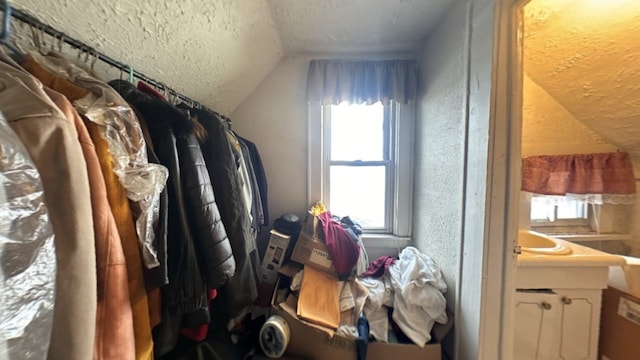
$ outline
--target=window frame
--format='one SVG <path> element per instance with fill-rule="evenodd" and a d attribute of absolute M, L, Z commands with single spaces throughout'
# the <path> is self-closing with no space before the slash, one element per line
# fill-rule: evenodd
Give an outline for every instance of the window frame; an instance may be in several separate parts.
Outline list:
<path fill-rule="evenodd" d="M 394 240 L 394 245 L 399 240 L 407 241 L 411 233 L 412 220 L 413 190 L 414 111 L 412 104 L 404 105 L 393 102 L 385 106 L 384 111 L 390 122 L 391 144 L 395 150 L 390 157 L 390 172 L 387 176 L 391 181 L 387 196 L 387 201 L 391 204 L 387 206 L 388 213 L 387 228 L 379 230 L 366 230 L 363 238 L 388 239 Z M 318 201 L 325 203 L 331 209 L 329 202 L 328 174 L 329 168 L 328 158 L 329 139 L 326 127 L 328 126 L 327 113 L 329 106 L 323 106 L 318 102 L 308 102 L 308 203 L 312 204 Z"/>

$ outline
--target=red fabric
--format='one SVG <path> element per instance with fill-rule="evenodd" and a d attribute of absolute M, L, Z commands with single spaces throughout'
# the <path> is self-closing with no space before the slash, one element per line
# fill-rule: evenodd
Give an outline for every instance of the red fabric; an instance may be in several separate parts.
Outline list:
<path fill-rule="evenodd" d="M 373 277 L 378 278 L 384 275 L 388 270 L 391 265 L 395 260 L 395 258 L 388 256 L 383 256 L 370 263 L 366 271 L 359 276 L 364 277 Z"/>
<path fill-rule="evenodd" d="M 165 96 L 154 88 L 148 84 L 144 83 L 146 82 L 139 81 L 137 87 L 140 91 L 148 95 L 161 99 L 165 101 L 167 100 Z"/>
<path fill-rule="evenodd" d="M 318 216 L 323 228 L 327 250 L 331 258 L 339 278 L 343 279 L 348 277 L 355 266 L 359 257 L 360 251 L 359 244 L 353 241 L 350 235 L 342 228 L 341 224 L 334 220 L 328 211 L 322 213 Z"/>
<path fill-rule="evenodd" d="M 197 327 L 187 328 L 182 328 L 181 333 L 185 336 L 194 341 L 202 341 L 206 339 L 208 332 L 208 324 L 204 324 Z M 216 298 L 217 294 L 217 289 L 209 289 L 207 293 L 209 303 Z"/>
<path fill-rule="evenodd" d="M 538 194 L 548 195 L 583 194 L 634 194 L 636 190 L 632 164 L 629 155 L 623 151 L 613 153 L 582 154 L 570 155 L 551 155 L 533 156 L 523 159 L 522 168 L 522 190 Z"/>

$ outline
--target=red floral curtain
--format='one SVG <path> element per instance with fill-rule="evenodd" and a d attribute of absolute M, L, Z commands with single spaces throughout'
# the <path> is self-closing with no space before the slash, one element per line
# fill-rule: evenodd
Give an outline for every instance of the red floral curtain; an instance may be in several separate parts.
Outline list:
<path fill-rule="evenodd" d="M 522 168 L 522 190 L 536 194 L 547 195 L 591 194 L 612 195 L 628 195 L 635 194 L 636 190 L 632 163 L 629 154 L 621 151 L 613 153 L 578 154 L 570 155 L 549 155 L 533 156 L 523 159 Z"/>

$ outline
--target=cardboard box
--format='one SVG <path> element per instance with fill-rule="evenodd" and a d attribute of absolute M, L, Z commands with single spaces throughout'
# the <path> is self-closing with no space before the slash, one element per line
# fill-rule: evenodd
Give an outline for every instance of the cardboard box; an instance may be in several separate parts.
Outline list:
<path fill-rule="evenodd" d="M 603 291 L 599 343 L 599 359 L 614 360 L 625 360 L 638 359 L 640 352 L 640 298 L 631 295 L 625 292 L 610 286 Z"/>
<path fill-rule="evenodd" d="M 332 275 L 337 277 L 337 273 L 334 266 L 325 244 L 322 239 L 312 237 L 302 231 L 299 235 L 292 254 L 291 259 L 299 263 L 310 266 L 318 270 Z"/>
<path fill-rule="evenodd" d="M 281 279 L 286 279 L 286 276 L 280 276 L 272 298 L 272 314 L 276 314 L 284 318 L 290 329 L 290 340 L 286 351 L 286 355 L 310 359 L 356 360 L 357 356 L 356 347 L 354 339 L 344 337 L 336 334 L 331 330 L 299 319 L 296 315 L 296 305 L 297 299 L 292 295 L 284 291 L 279 290 Z M 416 345 L 408 344 L 393 344 L 377 342 L 369 342 L 367 354 L 367 360 L 410 359 L 433 360 L 442 360 L 441 342 L 451 329 L 454 317 L 449 314 L 450 318 L 446 325 L 436 324 L 432 331 L 432 341 L 422 348 Z"/>
<path fill-rule="evenodd" d="M 271 235 L 262 261 L 261 268 L 260 283 L 275 284 L 278 274 L 277 269 L 287 260 L 285 256 L 291 239 L 291 236 L 283 234 L 275 230 L 271 230 Z"/>

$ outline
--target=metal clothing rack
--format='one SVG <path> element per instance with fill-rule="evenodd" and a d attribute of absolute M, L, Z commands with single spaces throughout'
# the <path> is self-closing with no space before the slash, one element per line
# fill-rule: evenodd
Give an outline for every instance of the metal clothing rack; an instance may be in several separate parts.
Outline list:
<path fill-rule="evenodd" d="M 166 85 L 140 72 L 135 70 L 129 65 L 116 60 L 102 53 L 97 51 L 92 47 L 82 42 L 71 37 L 47 24 L 44 23 L 34 16 L 24 11 L 11 6 L 11 17 L 16 19 L 46 33 L 76 49 L 87 52 L 88 55 L 92 56 L 96 59 L 101 61 L 149 84 L 155 87 L 166 91 L 177 98 L 198 108 L 202 107 L 200 103 L 184 95 L 177 92 Z M 5 3 L 0 2 L 0 9 L 6 12 Z"/>

